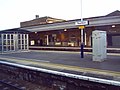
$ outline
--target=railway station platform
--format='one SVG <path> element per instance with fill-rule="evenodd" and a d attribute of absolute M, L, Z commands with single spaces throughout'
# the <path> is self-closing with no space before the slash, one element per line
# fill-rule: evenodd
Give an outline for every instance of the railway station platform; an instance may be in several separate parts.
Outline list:
<path fill-rule="evenodd" d="M 80 51 L 80 47 L 54 47 L 50 46 L 52 47 L 48 46 L 29 46 L 29 49 L 34 50 L 48 50 L 61 51 Z M 120 53 L 120 48 L 116 47 L 117 48 L 113 47 L 115 48 L 111 47 L 113 48 L 107 48 L 107 53 Z M 84 52 L 92 52 L 92 48 L 88 47 L 84 47 Z"/>
<path fill-rule="evenodd" d="M 30 66 L 42 68 L 47 69 L 63 72 L 71 73 L 74 74 L 88 76 L 93 77 L 106 79 L 111 80 L 120 81 L 120 54 L 118 53 L 108 53 L 107 58 L 105 61 L 101 62 L 93 62 L 92 60 L 92 56 L 90 52 L 86 52 L 84 58 L 80 58 L 80 54 L 79 52 L 63 51 L 53 51 L 35 50 L 31 50 L 29 51 L 13 53 L 6 53 L 0 54 L 0 61 L 2 61 L 14 63 Z"/>

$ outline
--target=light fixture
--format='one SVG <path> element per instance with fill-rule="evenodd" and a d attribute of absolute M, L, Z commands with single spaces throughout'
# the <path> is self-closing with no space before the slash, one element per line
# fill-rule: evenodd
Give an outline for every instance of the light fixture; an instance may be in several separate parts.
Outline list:
<path fill-rule="evenodd" d="M 115 26 L 116 25 L 112 25 L 113 29 Z"/>
<path fill-rule="evenodd" d="M 68 29 L 64 29 L 65 33 L 67 30 Z"/>

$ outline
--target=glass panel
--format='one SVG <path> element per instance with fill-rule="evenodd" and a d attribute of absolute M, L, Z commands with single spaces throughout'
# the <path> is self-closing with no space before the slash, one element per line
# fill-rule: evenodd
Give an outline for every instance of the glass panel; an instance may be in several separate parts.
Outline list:
<path fill-rule="evenodd" d="M 25 45 L 27 45 L 27 40 L 25 40 Z"/>
<path fill-rule="evenodd" d="M 18 40 L 18 44 L 21 44 L 21 40 Z"/>
<path fill-rule="evenodd" d="M 25 45 L 25 49 L 27 49 L 27 45 Z"/>
<path fill-rule="evenodd" d="M 0 51 L 2 51 L 2 46 L 0 46 Z"/>
<path fill-rule="evenodd" d="M 21 49 L 21 45 L 18 45 L 18 49 L 20 50 Z"/>
<path fill-rule="evenodd" d="M 3 35 L 3 39 L 6 39 L 6 35 Z"/>
<path fill-rule="evenodd" d="M 2 39 L 0 34 L 0 45 L 2 45 Z"/>
<path fill-rule="evenodd" d="M 27 39 L 27 33 L 25 36 L 25 39 Z"/>
<path fill-rule="evenodd" d="M 24 45 L 22 45 L 22 49 L 24 49 Z"/>
<path fill-rule="evenodd" d="M 20 34 L 18 34 L 18 39 L 20 39 Z"/>
<path fill-rule="evenodd" d="M 22 40 L 22 44 L 24 44 L 24 40 Z"/>
<path fill-rule="evenodd" d="M 0 40 L 0 45 L 2 45 L 2 40 Z"/>
<path fill-rule="evenodd" d="M 10 35 L 8 33 L 7 38 L 8 39 L 10 39 Z"/>
<path fill-rule="evenodd" d="M 14 40 L 11 40 L 11 45 L 14 45 Z"/>
<path fill-rule="evenodd" d="M 9 45 L 8 47 L 8 51 L 10 51 L 11 50 Z"/>
<path fill-rule="evenodd" d="M 6 40 L 5 41 L 4 39 L 3 44 L 6 45 Z"/>
<path fill-rule="evenodd" d="M 1 39 L 1 33 L 0 35 L 0 41 Z"/>
<path fill-rule="evenodd" d="M 22 39 L 24 39 L 24 35 L 22 35 Z"/>
<path fill-rule="evenodd" d="M 7 45 L 10 45 L 10 41 L 9 39 Z"/>
<path fill-rule="evenodd" d="M 14 50 L 14 46 L 11 46 L 11 50 Z"/>
<path fill-rule="evenodd" d="M 13 35 L 11 35 L 11 39 L 13 39 Z"/>
<path fill-rule="evenodd" d="M 5 52 L 6 50 L 7 52 L 7 50 L 6 46 L 3 46 Z"/>

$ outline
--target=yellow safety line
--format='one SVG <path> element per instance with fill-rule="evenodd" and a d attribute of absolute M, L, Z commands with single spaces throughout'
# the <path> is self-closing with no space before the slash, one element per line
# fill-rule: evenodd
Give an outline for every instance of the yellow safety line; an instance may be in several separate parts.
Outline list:
<path fill-rule="evenodd" d="M 75 66 L 67 65 L 59 64 L 44 62 L 38 62 L 32 61 L 28 59 L 23 60 L 19 59 L 15 59 L 5 58 L 1 58 L 0 56 L 0 59 L 4 60 L 8 62 L 11 62 L 12 60 L 12 62 L 26 65 L 34 65 L 38 66 L 43 67 L 54 69 L 58 69 L 62 71 L 63 70 L 67 70 L 79 72 L 88 73 L 96 74 L 105 75 L 109 76 L 120 77 L 120 72 L 112 71 L 108 70 L 104 70 L 91 68 L 87 68 Z"/>

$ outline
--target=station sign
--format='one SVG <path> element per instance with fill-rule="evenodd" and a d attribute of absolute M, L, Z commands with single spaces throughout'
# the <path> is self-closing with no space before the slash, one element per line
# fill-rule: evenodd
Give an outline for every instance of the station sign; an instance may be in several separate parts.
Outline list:
<path fill-rule="evenodd" d="M 79 26 L 79 29 L 84 29 L 85 27 L 86 26 L 83 25 Z"/>
<path fill-rule="evenodd" d="M 82 26 L 90 24 L 89 23 L 89 22 L 84 20 L 82 21 L 76 21 L 75 24 L 76 25 Z"/>

